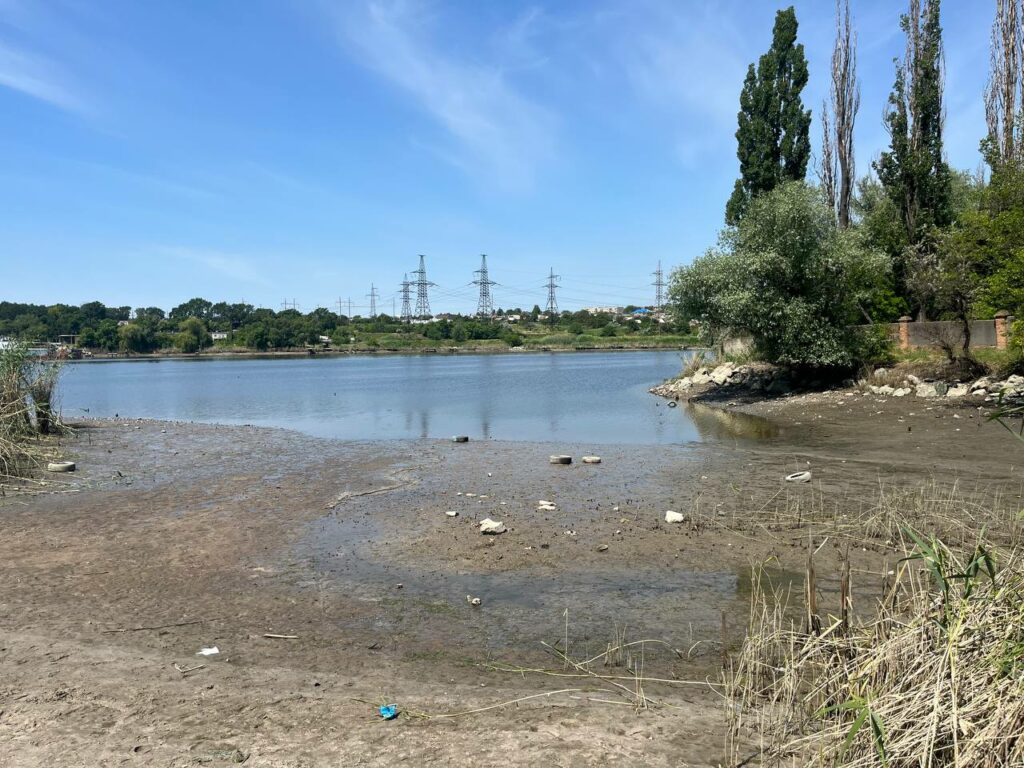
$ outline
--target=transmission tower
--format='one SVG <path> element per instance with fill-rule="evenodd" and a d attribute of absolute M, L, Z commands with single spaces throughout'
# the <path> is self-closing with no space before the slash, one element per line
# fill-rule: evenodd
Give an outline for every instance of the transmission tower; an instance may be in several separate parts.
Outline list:
<path fill-rule="evenodd" d="M 411 283 L 408 278 L 408 274 L 406 274 L 401 284 L 401 295 L 402 301 L 401 320 L 405 323 L 410 323 L 412 319 L 411 296 Z"/>
<path fill-rule="evenodd" d="M 655 278 L 653 285 L 656 290 L 655 296 L 656 296 L 654 309 L 659 312 L 662 310 L 664 301 L 664 291 L 665 285 L 664 276 L 660 260 L 659 260 L 657 269 L 653 274 Z"/>
<path fill-rule="evenodd" d="M 473 273 L 480 276 L 472 284 L 479 286 L 479 298 L 478 302 L 477 315 L 483 317 L 491 317 L 493 314 L 493 303 L 490 288 L 497 283 L 489 279 L 486 255 L 482 255 L 482 261 L 481 268 Z"/>
<path fill-rule="evenodd" d="M 282 310 L 286 310 L 290 309 L 297 310 L 298 308 L 298 304 L 296 299 L 289 300 L 285 299 L 282 303 Z"/>
<path fill-rule="evenodd" d="M 555 289 L 560 286 L 555 282 L 560 276 L 553 275 L 553 267 L 550 271 L 547 285 L 548 291 L 548 297 L 545 312 L 550 318 L 554 318 L 558 313 L 558 308 L 556 298 Z"/>
<path fill-rule="evenodd" d="M 415 313 L 417 317 L 424 318 L 429 318 L 431 315 L 428 292 L 428 287 L 437 285 L 428 281 L 426 276 L 425 261 L 425 257 L 420 254 L 419 269 L 412 272 L 415 278 L 414 282 L 416 286 L 416 304 Z"/>
<path fill-rule="evenodd" d="M 367 296 L 370 300 L 370 318 L 376 318 L 377 314 L 376 309 L 376 301 L 378 297 L 378 293 L 374 285 L 371 282 L 371 292 Z"/>

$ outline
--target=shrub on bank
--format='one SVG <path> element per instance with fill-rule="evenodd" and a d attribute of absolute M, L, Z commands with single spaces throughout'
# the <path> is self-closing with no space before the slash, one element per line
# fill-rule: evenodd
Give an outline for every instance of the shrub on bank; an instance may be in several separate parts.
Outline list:
<path fill-rule="evenodd" d="M 837 229 L 833 214 L 816 189 L 794 181 L 755 199 L 739 224 L 722 232 L 719 247 L 672 273 L 670 296 L 679 316 L 697 318 L 713 343 L 725 333 L 751 336 L 757 355 L 765 361 L 789 367 L 851 368 L 864 360 L 864 354 L 876 354 L 877 339 L 869 339 L 853 326 L 863 322 L 862 307 L 867 303 L 879 275 L 890 269 L 885 255 L 865 247 L 857 232 Z"/>

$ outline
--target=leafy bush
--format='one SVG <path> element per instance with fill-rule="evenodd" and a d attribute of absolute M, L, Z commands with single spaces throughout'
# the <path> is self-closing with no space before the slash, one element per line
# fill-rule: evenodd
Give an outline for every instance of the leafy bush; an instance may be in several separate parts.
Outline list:
<path fill-rule="evenodd" d="M 865 247 L 856 232 L 837 230 L 831 210 L 824 204 L 818 191 L 801 183 L 789 183 L 753 200 L 740 224 L 721 233 L 720 245 L 687 267 L 679 268 L 672 276 L 670 296 L 680 316 L 700 318 L 703 327 L 718 338 L 725 332 L 750 334 L 760 358 L 787 366 L 846 368 L 855 365 L 864 350 L 863 334 L 850 326 L 862 321 L 862 308 L 879 276 L 889 268 L 886 257 Z"/>

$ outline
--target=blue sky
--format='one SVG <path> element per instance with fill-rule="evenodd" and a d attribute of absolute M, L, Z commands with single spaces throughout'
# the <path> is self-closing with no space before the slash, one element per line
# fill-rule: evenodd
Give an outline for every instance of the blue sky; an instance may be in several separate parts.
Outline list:
<path fill-rule="evenodd" d="M 548 267 L 561 276 L 560 306 L 652 302 L 651 271 L 687 263 L 714 243 L 737 171 L 734 136 L 738 96 L 747 65 L 768 48 L 775 10 L 790 3 L 764 0 L 586 0 L 553 2 L 388 0 L 146 0 L 0 0 L 0 299 L 45 303 L 89 301 L 169 308 L 194 296 L 279 308 L 286 297 L 306 311 L 350 297 L 358 313 L 373 282 L 387 311 L 403 277 L 425 253 L 435 312 L 474 309 L 473 271 L 487 252 L 497 306 L 544 304 Z M 945 0 L 943 10 L 947 63 L 947 154 L 957 168 L 978 169 L 993 0 Z M 853 0 L 863 98 L 856 134 L 858 172 L 888 143 L 881 118 L 903 43 L 897 0 Z M 812 76 L 804 100 L 814 111 L 812 135 L 817 146 L 833 35 L 833 3 L 824 0 L 795 3 Z"/>

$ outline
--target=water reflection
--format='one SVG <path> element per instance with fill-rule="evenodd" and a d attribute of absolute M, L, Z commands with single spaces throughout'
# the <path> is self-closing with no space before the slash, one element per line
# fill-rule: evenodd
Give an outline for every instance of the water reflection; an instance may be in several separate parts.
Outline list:
<path fill-rule="evenodd" d="M 65 413 L 88 407 L 93 415 L 254 424 L 289 428 L 320 436 L 350 439 L 442 438 L 461 433 L 475 439 L 653 444 L 740 437 L 773 437 L 778 429 L 766 420 L 697 407 L 671 409 L 646 389 L 680 371 L 679 351 L 564 354 L 467 355 L 449 356 L 218 360 L 168 360 L 144 364 L 124 361 L 70 364 L 61 384 Z"/>
<path fill-rule="evenodd" d="M 687 403 L 685 409 L 697 431 L 703 439 L 714 439 L 718 440 L 734 438 L 756 440 L 776 438 L 781 434 L 781 427 L 776 423 L 764 417 L 750 414 L 724 410 L 697 403 Z"/>

